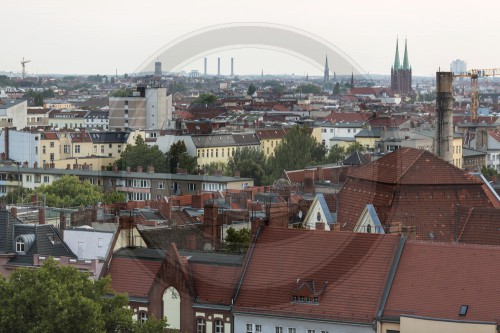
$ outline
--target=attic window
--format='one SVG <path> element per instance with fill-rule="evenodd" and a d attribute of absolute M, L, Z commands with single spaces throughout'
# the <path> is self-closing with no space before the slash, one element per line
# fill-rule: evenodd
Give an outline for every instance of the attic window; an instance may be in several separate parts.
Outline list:
<path fill-rule="evenodd" d="M 468 305 L 461 305 L 459 313 L 459 316 L 466 316 L 468 309 Z"/>
<path fill-rule="evenodd" d="M 21 237 L 17 237 L 16 240 L 16 252 L 19 253 L 24 253 L 25 251 L 25 243 L 23 238 Z"/>
<path fill-rule="evenodd" d="M 52 244 L 52 245 L 59 244 L 60 244 L 60 240 L 59 242 L 58 236 L 57 238 L 55 235 L 47 235 L 48 238 Z"/>

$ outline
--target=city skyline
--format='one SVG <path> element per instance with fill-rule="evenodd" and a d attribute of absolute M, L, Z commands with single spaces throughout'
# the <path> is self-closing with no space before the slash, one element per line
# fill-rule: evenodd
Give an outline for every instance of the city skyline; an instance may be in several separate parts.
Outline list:
<path fill-rule="evenodd" d="M 432 9 L 428 10 L 430 2 L 410 3 L 403 6 L 397 1 L 357 4 L 313 1 L 308 3 L 279 1 L 271 3 L 258 0 L 252 2 L 190 1 L 173 5 L 154 0 L 140 6 L 134 1 L 78 1 L 62 6 L 60 1 L 51 0 L 40 3 L 30 0 L 3 4 L 5 26 L 13 29 L 3 37 L 5 47 L 2 53 L 0 71 L 21 73 L 21 58 L 32 60 L 27 66 L 27 74 L 115 74 L 134 73 L 143 61 L 168 43 L 195 30 L 218 24 L 240 22 L 263 22 L 286 25 L 309 32 L 330 42 L 356 61 L 367 74 L 389 74 L 393 59 L 397 36 L 400 40 L 408 39 L 409 59 L 415 76 L 431 76 L 439 69 L 449 69 L 450 62 L 458 58 L 465 60 L 470 68 L 485 68 L 498 67 L 495 56 L 498 47 L 493 44 L 496 29 L 494 14 L 500 5 L 492 1 L 487 2 L 488 11 L 481 12 L 481 20 L 471 20 L 469 12 L 451 0 L 432 4 Z M 229 74 L 229 58 L 235 57 L 235 74 L 245 75 L 265 73 L 322 76 L 322 70 L 290 55 L 274 51 L 251 48 L 236 49 L 210 54 L 209 73 L 216 73 L 216 58 L 221 57 L 223 74 Z M 203 71 L 203 56 L 182 68 L 188 72 L 192 69 Z M 330 63 L 331 72 L 335 72 L 335 63 Z M 479 48 L 469 46 L 483 45 Z"/>

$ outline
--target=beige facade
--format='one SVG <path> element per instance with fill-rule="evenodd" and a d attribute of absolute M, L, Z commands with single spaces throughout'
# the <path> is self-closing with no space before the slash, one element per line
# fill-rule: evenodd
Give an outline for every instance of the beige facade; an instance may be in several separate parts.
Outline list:
<path fill-rule="evenodd" d="M 408 333 L 427 333 L 431 332 L 448 333 L 496 333 L 496 323 L 474 322 L 451 320 L 444 320 L 440 319 L 409 316 L 400 316 L 400 324 L 394 323 L 383 323 L 378 325 L 377 330 L 378 333 L 389 333 L 393 332 Z"/>
<path fill-rule="evenodd" d="M 146 129 L 146 97 L 109 97 L 109 127 L 111 130 L 128 128 L 141 129 Z"/>

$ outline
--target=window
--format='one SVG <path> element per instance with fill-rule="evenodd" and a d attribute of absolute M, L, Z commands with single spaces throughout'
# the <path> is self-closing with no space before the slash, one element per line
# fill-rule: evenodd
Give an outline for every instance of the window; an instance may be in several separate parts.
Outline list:
<path fill-rule="evenodd" d="M 288 333 L 296 333 L 296 328 L 288 328 Z"/>
<path fill-rule="evenodd" d="M 324 330 L 322 330 L 321 333 L 330 333 L 328 331 Z"/>
<path fill-rule="evenodd" d="M 21 253 L 23 253 L 25 250 L 25 243 L 23 238 L 21 237 L 17 237 L 16 240 L 16 252 Z"/>
<path fill-rule="evenodd" d="M 216 149 L 215 153 L 215 157 L 218 157 L 218 149 Z"/>
<path fill-rule="evenodd" d="M 158 182 L 157 185 L 157 189 L 164 189 L 165 187 L 165 186 L 164 182 Z"/>
<path fill-rule="evenodd" d="M 369 233 L 371 233 L 371 226 L 369 223 L 366 228 L 366 232 Z"/>
<path fill-rule="evenodd" d="M 315 333 L 315 330 L 313 329 L 307 329 L 307 331 L 306 329 L 307 333 Z"/>
<path fill-rule="evenodd" d="M 78 153 L 76 154 L 80 153 L 80 145 L 75 145 L 75 153 Z"/>
<path fill-rule="evenodd" d="M 54 148 L 54 142 L 50 142 L 50 147 L 53 148 Z"/>
<path fill-rule="evenodd" d="M 275 333 L 283 333 L 283 327 L 280 327 L 276 326 L 275 329 Z"/>
<path fill-rule="evenodd" d="M 69 154 L 70 152 L 70 146 L 68 145 L 64 145 L 63 150 L 65 154 Z"/>
<path fill-rule="evenodd" d="M 55 158 L 54 153 L 50 153 L 50 161 L 54 161 Z"/>
<path fill-rule="evenodd" d="M 262 332 L 262 325 L 255 325 L 255 332 Z"/>
<path fill-rule="evenodd" d="M 101 145 L 101 154 L 104 154 L 104 145 Z"/>
<path fill-rule="evenodd" d="M 206 331 L 206 324 L 204 319 L 200 318 L 198 318 L 196 322 L 196 333 L 205 333 Z"/>
<path fill-rule="evenodd" d="M 46 146 L 43 146 L 42 149 L 42 153 L 45 154 L 46 154 Z"/>
<path fill-rule="evenodd" d="M 214 327 L 215 333 L 224 333 L 224 325 L 222 321 L 222 320 L 217 319 L 219 320 L 215 320 Z"/>
<path fill-rule="evenodd" d="M 148 314 L 145 312 L 140 312 L 138 318 L 138 319 L 141 323 L 145 323 L 143 322 L 147 321 L 148 318 Z"/>
<path fill-rule="evenodd" d="M 253 324 L 246 324 L 246 333 L 253 333 Z"/>
<path fill-rule="evenodd" d="M 44 176 L 43 179 L 44 184 L 45 183 L 49 183 L 50 181 L 50 180 L 49 176 Z"/>
<path fill-rule="evenodd" d="M 188 191 L 196 191 L 196 183 L 188 183 Z"/>
<path fill-rule="evenodd" d="M 27 175 L 25 176 L 26 182 L 31 182 L 32 178 L 31 175 Z"/>

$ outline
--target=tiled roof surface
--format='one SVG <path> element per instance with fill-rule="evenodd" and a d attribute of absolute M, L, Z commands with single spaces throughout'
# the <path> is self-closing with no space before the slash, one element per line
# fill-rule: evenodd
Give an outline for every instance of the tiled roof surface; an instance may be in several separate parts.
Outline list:
<path fill-rule="evenodd" d="M 461 206 L 457 208 L 457 221 L 458 225 L 457 232 L 457 236 L 460 243 L 466 243 L 488 245 L 500 245 L 500 209 L 496 208 L 488 208 L 480 207 L 470 208 Z"/>
<path fill-rule="evenodd" d="M 276 139 L 280 139 L 284 137 L 287 131 L 285 129 L 281 128 L 276 128 L 274 129 L 255 130 L 257 131 L 255 133 L 259 140 Z"/>
<path fill-rule="evenodd" d="M 324 118 L 325 121 L 329 121 L 333 124 L 339 123 L 342 122 L 359 122 L 364 123 L 371 115 L 372 114 L 360 113 L 341 113 L 333 112 Z"/>
<path fill-rule="evenodd" d="M 391 235 L 384 235 L 273 228 L 263 228 L 257 242 L 235 306 L 235 311 L 255 312 L 268 314 L 294 316 L 362 323 L 371 323 L 375 317 L 380 298 L 399 237 Z M 310 286 L 314 283 L 319 299 L 319 304 L 292 303 L 292 295 L 304 282 Z"/>
<path fill-rule="evenodd" d="M 136 258 L 114 257 L 111 261 L 110 269 L 108 274 L 111 275 L 111 288 L 117 292 L 127 292 L 129 297 L 136 297 L 147 298 L 149 291 L 156 276 L 163 262 L 159 260 L 138 259 Z"/>
<path fill-rule="evenodd" d="M 196 303 L 204 303 L 228 305 L 231 304 L 231 300 L 237 286 L 241 272 L 242 266 L 229 266 L 210 264 L 191 263 L 191 272 L 193 281 L 198 298 Z"/>
<path fill-rule="evenodd" d="M 449 243 L 406 242 L 385 309 L 383 316 L 397 316 L 404 314 L 452 320 L 500 322 L 500 303 L 497 298 L 500 293 L 500 269 L 497 264 L 500 260 L 500 248 L 472 245 L 460 245 Z M 466 316 L 458 316 L 461 305 L 469 305 Z"/>
<path fill-rule="evenodd" d="M 351 173 L 350 177 L 371 180 L 383 183 L 396 184 L 429 185 L 442 185 L 447 184 L 451 185 L 464 184 L 480 184 L 480 181 L 462 170 L 443 160 L 428 151 L 411 148 L 401 148 L 369 164 L 355 170 Z"/>

